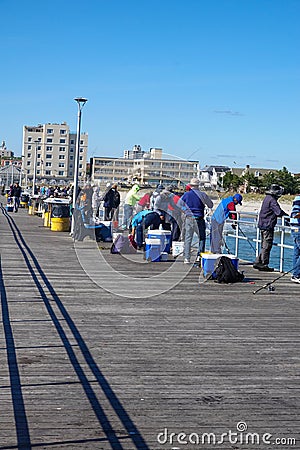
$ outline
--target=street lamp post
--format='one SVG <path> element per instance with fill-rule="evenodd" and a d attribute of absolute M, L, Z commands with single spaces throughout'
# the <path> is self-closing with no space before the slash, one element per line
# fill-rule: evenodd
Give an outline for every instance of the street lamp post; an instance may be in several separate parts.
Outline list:
<path fill-rule="evenodd" d="M 36 177 L 36 173 L 37 159 L 37 154 L 39 141 L 37 140 L 34 141 L 35 145 L 34 162 L 33 173 L 32 190 L 32 195 L 35 195 Z"/>
<path fill-rule="evenodd" d="M 87 101 L 87 99 L 85 98 L 80 97 L 73 99 L 77 102 L 78 106 L 77 127 L 76 145 L 75 154 L 74 179 L 73 186 L 73 209 L 75 209 L 78 191 L 79 166 L 80 150 L 80 143 L 81 121 L 81 115 L 82 109 Z M 74 216 L 73 214 L 73 219 L 71 225 L 71 235 L 75 234 L 74 233 Z"/>

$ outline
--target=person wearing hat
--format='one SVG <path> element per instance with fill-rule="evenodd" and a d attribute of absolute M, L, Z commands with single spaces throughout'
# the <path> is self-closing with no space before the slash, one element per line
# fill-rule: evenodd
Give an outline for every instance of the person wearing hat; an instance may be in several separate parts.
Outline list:
<path fill-rule="evenodd" d="M 253 268 L 262 271 L 274 271 L 274 269 L 269 267 L 270 253 L 273 245 L 274 231 L 278 217 L 289 216 L 286 212 L 282 210 L 278 202 L 278 200 L 283 193 L 283 188 L 273 183 L 265 193 L 266 195 L 262 203 L 261 208 L 259 213 L 258 226 L 261 236 L 261 247 L 260 252 L 253 265 Z"/>
<path fill-rule="evenodd" d="M 185 192 L 178 203 L 181 207 L 185 215 L 184 226 L 184 233 L 185 237 L 184 242 L 184 263 L 189 265 L 191 256 L 191 246 L 194 233 L 198 234 L 199 240 L 199 244 L 197 256 L 198 261 L 200 258 L 200 253 L 205 252 L 206 228 L 204 217 L 204 210 L 206 205 L 209 209 L 213 207 L 213 203 L 206 193 L 199 190 L 200 181 L 196 178 L 192 178 L 189 184 L 191 188 L 189 191 Z"/>
<path fill-rule="evenodd" d="M 223 240 L 223 232 L 224 224 L 227 218 L 234 220 L 238 219 L 237 218 L 237 214 L 235 213 L 237 204 L 242 205 L 242 194 L 237 193 L 232 196 L 222 199 L 213 214 L 211 218 L 211 229 L 210 238 L 211 252 L 215 254 L 222 253 L 221 248 Z M 231 225 L 235 228 L 237 226 L 234 224 Z"/>

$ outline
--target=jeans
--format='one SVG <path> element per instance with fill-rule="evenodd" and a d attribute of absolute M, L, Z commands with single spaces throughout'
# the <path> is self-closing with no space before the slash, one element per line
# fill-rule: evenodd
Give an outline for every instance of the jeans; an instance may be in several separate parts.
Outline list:
<path fill-rule="evenodd" d="M 291 232 L 294 243 L 293 263 L 293 276 L 298 278 L 299 277 L 300 277 L 300 229 L 298 229 L 299 231 L 294 231 L 292 228 Z"/>
<path fill-rule="evenodd" d="M 15 196 L 14 199 L 14 211 L 17 212 L 20 205 L 20 198 Z"/>
<path fill-rule="evenodd" d="M 124 204 L 124 211 L 123 226 L 126 226 L 124 227 L 129 228 L 131 220 L 133 213 L 133 206 L 132 206 L 128 204 Z"/>
<path fill-rule="evenodd" d="M 221 248 L 223 240 L 223 232 L 224 222 L 220 223 L 219 223 L 213 219 L 211 221 L 210 242 L 211 248 L 211 252 L 215 254 L 221 254 L 222 252 Z"/>
<path fill-rule="evenodd" d="M 185 219 L 185 229 L 184 252 L 184 258 L 190 260 L 191 252 L 191 246 L 194 233 L 198 234 L 199 240 L 199 246 L 197 256 L 201 253 L 205 251 L 205 243 L 206 237 L 205 228 L 206 230 L 205 222 L 203 218 L 198 218 L 187 216 Z"/>

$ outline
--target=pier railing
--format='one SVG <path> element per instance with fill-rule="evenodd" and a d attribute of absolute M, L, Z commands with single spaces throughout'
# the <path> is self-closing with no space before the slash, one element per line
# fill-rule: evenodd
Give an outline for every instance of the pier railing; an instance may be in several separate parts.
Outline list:
<path fill-rule="evenodd" d="M 241 246 L 241 241 L 247 241 L 252 248 L 256 256 L 259 254 L 261 241 L 260 236 L 260 231 L 257 226 L 258 218 L 258 213 L 254 212 L 250 212 L 244 213 L 237 213 L 237 221 L 227 220 L 224 229 L 224 239 L 226 244 L 226 238 L 234 239 L 234 252 L 236 256 L 242 259 L 245 259 Z M 276 257 L 280 259 L 277 264 L 281 272 L 285 270 L 284 264 L 287 259 L 291 260 L 293 247 L 290 234 L 290 226 L 285 225 L 288 216 L 285 216 L 278 219 L 278 220 L 275 230 L 276 241 L 273 242 L 273 246 L 279 248 L 279 255 Z M 237 228 L 234 231 L 230 226 L 235 223 Z"/>

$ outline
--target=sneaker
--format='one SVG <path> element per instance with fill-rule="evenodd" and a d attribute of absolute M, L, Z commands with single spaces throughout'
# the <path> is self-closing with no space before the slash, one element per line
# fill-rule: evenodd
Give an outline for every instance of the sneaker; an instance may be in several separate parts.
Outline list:
<path fill-rule="evenodd" d="M 291 281 L 296 283 L 300 284 L 300 277 L 292 276 L 291 279 Z"/>
<path fill-rule="evenodd" d="M 186 258 L 184 260 L 184 264 L 190 264 L 190 260 Z"/>

